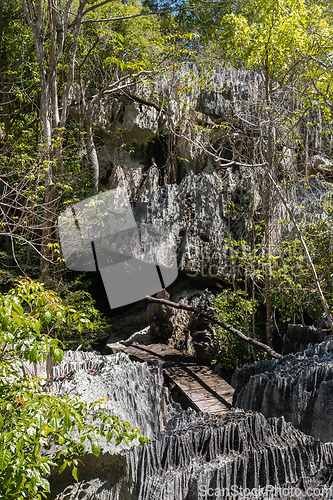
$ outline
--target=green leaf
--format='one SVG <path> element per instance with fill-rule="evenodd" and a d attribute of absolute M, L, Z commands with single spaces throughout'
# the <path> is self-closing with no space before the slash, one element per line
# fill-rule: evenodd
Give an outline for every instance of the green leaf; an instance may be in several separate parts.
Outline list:
<path fill-rule="evenodd" d="M 14 311 L 12 311 L 12 320 L 13 318 L 15 322 L 19 327 L 22 323 L 22 318 Z"/>
<path fill-rule="evenodd" d="M 54 347 L 50 349 L 50 354 L 51 356 L 55 361 L 60 363 L 63 357 L 63 351 L 60 349 L 56 347 Z"/>
<path fill-rule="evenodd" d="M 52 428 L 54 432 L 55 431 L 58 429 L 59 425 L 59 420 L 55 418 L 52 418 L 50 422 L 51 428 Z"/>
<path fill-rule="evenodd" d="M 50 485 L 49 481 L 46 481 L 48 480 L 44 478 L 40 478 L 39 483 L 41 487 L 42 487 L 44 491 L 49 492 L 50 492 Z"/>
<path fill-rule="evenodd" d="M 61 361 L 63 354 L 60 341 L 50 337 L 45 332 L 39 333 L 39 320 L 44 324 L 54 318 L 61 319 L 57 314 L 57 307 L 61 307 L 61 301 L 54 292 L 45 290 L 41 284 L 28 279 L 22 279 L 9 294 L 0 294 L 0 348 L 7 350 L 8 359 L 0 357 L 1 389 L 0 410 L 0 491 L 9 499 L 43 499 L 50 488 L 47 479 L 51 468 L 61 462 L 60 473 L 69 465 L 75 479 L 78 480 L 78 458 L 85 455 L 85 443 L 90 439 L 92 452 L 97 457 L 100 453 L 100 448 L 95 436 L 99 431 L 99 424 L 87 425 L 94 413 L 94 408 L 78 398 L 58 398 L 43 394 L 41 382 L 37 379 L 22 376 L 19 368 L 25 360 L 36 361 L 41 359 L 48 350 L 57 361 Z M 87 325 L 87 315 L 69 307 L 65 307 L 64 318 L 70 317 L 82 325 L 81 320 Z M 41 455 L 42 446 L 48 448 L 53 445 L 58 445 L 58 449 L 53 459 Z M 104 420 L 112 427 L 116 418 L 100 412 Z M 76 441 L 70 435 L 70 431 L 75 425 L 79 435 Z M 53 326 L 55 333 L 59 334 L 60 330 L 56 322 Z M 24 312 L 19 303 L 24 303 L 29 312 Z M 52 303 L 52 309 L 43 313 L 44 307 L 50 307 Z M 18 362 L 13 365 L 10 361 L 14 356 Z M 120 426 L 118 430 L 121 436 Z"/>
<path fill-rule="evenodd" d="M 75 467 L 72 470 L 72 475 L 77 482 L 78 480 L 79 475 L 78 473 L 78 469 L 79 468 Z"/>
<path fill-rule="evenodd" d="M 1 449 L 0 452 L 0 470 L 3 470 L 7 468 L 10 462 L 11 456 L 10 450 L 8 448 L 6 449 Z"/>
<path fill-rule="evenodd" d="M 98 441 L 93 441 L 91 445 L 92 453 L 97 457 L 99 456 L 100 452 L 100 447 Z"/>
<path fill-rule="evenodd" d="M 44 319 L 47 324 L 50 323 L 51 319 L 52 319 L 52 315 L 51 315 L 50 311 L 46 311 L 44 315 Z"/>
<path fill-rule="evenodd" d="M 2 321 L 2 329 L 6 330 L 8 326 L 10 318 L 10 316 L 8 315 L 4 317 Z"/>
<path fill-rule="evenodd" d="M 145 436 L 140 435 L 138 441 L 139 439 L 139 444 L 142 445 L 145 443 L 148 444 L 148 438 Z"/>
<path fill-rule="evenodd" d="M 71 427 L 72 423 L 71 419 L 68 412 L 66 410 L 64 417 L 64 422 L 66 429 L 69 429 Z"/>
<path fill-rule="evenodd" d="M 67 465 L 67 464 L 65 461 L 61 466 L 59 470 L 59 474 L 61 474 L 65 469 Z"/>
<path fill-rule="evenodd" d="M 115 446 L 117 446 L 122 442 L 123 438 L 123 436 L 122 435 L 118 435 L 115 440 Z"/>
<path fill-rule="evenodd" d="M 19 490 L 23 484 L 25 479 L 25 476 L 23 474 L 19 474 L 15 479 L 16 485 L 16 491 L 20 491 Z"/>
<path fill-rule="evenodd" d="M 12 303 L 12 310 L 14 311 L 21 316 L 24 314 L 23 308 L 16 302 L 14 300 Z"/>
<path fill-rule="evenodd" d="M 41 445 L 39 441 L 38 444 L 37 442 L 34 448 L 34 455 L 37 457 L 40 452 L 41 448 Z"/>

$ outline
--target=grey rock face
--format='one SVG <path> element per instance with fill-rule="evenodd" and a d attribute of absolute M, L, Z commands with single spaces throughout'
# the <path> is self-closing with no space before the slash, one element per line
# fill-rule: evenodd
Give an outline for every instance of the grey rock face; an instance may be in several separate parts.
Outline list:
<path fill-rule="evenodd" d="M 153 303 L 149 303 L 147 310 L 147 318 L 150 328 L 150 333 L 154 336 L 167 338 L 171 336 L 173 332 L 173 325 L 171 320 L 174 310 L 168 306 L 161 304 Z M 157 298 L 170 299 L 169 293 L 164 289 L 159 292 L 156 295 Z"/>
<path fill-rule="evenodd" d="M 156 177 L 156 167 L 152 167 L 147 173 L 145 180 L 140 189 L 136 189 L 131 180 L 119 166 L 116 170 L 115 177 L 122 185 L 126 185 L 131 198 L 135 204 L 133 211 L 138 226 L 150 225 L 155 227 L 162 240 L 174 242 L 178 256 L 178 268 L 188 273 L 188 277 L 197 276 L 207 276 L 219 279 L 228 279 L 230 271 L 229 254 L 225 246 L 225 239 L 251 241 L 251 233 L 246 226 L 250 213 L 250 205 L 255 210 L 260 210 L 261 198 L 261 171 L 249 168 L 240 168 L 235 166 L 219 172 L 214 172 L 208 169 L 199 174 L 190 171 L 179 185 L 173 184 L 158 187 Z M 296 207 L 303 206 L 310 213 L 318 212 L 320 203 L 329 195 L 329 191 L 319 179 L 310 179 L 305 187 L 303 182 L 296 183 L 289 192 L 289 203 L 299 221 L 304 216 L 303 210 Z M 277 239 L 290 237 L 294 227 L 290 224 L 283 226 L 277 224 Z M 276 221 L 287 216 L 281 205 L 275 212 Z M 229 213 L 228 209 L 232 205 L 238 208 L 233 213 Z"/>
<path fill-rule="evenodd" d="M 326 182 L 323 182 L 319 177 L 314 177 L 308 179 L 300 180 L 294 183 L 288 191 L 288 201 L 293 210 L 297 222 L 307 221 L 314 222 L 318 220 L 318 216 L 323 218 L 327 217 L 327 213 L 324 207 L 324 203 L 332 197 L 332 185 Z"/>
<path fill-rule="evenodd" d="M 290 354 L 276 361 L 263 362 L 252 365 L 247 365 L 238 371 L 236 378 L 234 405 L 245 410 L 259 411 L 267 417 L 278 417 L 283 416 L 297 428 L 308 434 L 323 441 L 333 441 L 333 341 L 329 340 L 309 348 L 303 352 L 294 355 Z"/>
<path fill-rule="evenodd" d="M 228 172 L 223 176 L 216 173 L 205 172 L 196 175 L 192 171 L 184 178 L 180 185 L 173 184 L 160 187 L 151 193 L 146 202 L 138 202 L 134 209 L 134 215 L 138 224 L 151 224 L 155 226 L 160 234 L 165 236 L 167 240 L 172 237 L 178 250 L 178 268 L 193 275 L 207 275 L 221 278 L 226 277 L 229 272 L 224 244 L 224 240 L 228 237 L 228 216 L 227 207 L 229 202 L 244 206 L 244 213 L 248 211 L 250 197 L 259 202 L 258 186 L 255 173 L 241 171 L 237 168 L 232 172 Z M 236 216 L 231 216 L 231 237 L 237 239 L 242 237 L 245 229 L 245 215 L 240 211 Z"/>
<path fill-rule="evenodd" d="M 222 128 L 212 130 L 214 134 L 207 134 L 205 127 L 209 128 L 222 121 L 236 120 L 240 129 L 245 128 L 257 121 L 260 107 L 260 93 L 263 87 L 261 77 L 252 71 L 231 68 L 217 67 L 210 77 L 206 87 L 201 88 L 195 77 L 199 71 L 191 64 L 185 64 L 175 72 L 165 72 L 149 83 L 136 83 L 124 92 L 108 93 L 103 96 L 90 96 L 83 107 L 78 86 L 74 86 L 73 99 L 69 114 L 80 123 L 84 120 L 92 122 L 95 132 L 105 140 L 104 152 L 99 153 L 100 175 L 104 183 L 114 165 L 119 165 L 130 171 L 142 172 L 154 163 L 162 170 L 160 177 L 172 179 L 178 182 L 190 169 L 197 173 L 202 171 L 203 165 L 216 165 L 214 158 L 203 151 L 212 139 L 215 146 L 217 142 L 220 153 L 225 153 L 230 145 L 230 135 Z M 253 140 L 245 140 L 232 133 L 238 155 L 248 148 L 253 151 L 254 145 Z M 170 166 L 170 155 L 172 159 L 174 172 L 167 172 Z M 200 132 L 197 124 L 205 126 Z M 186 85 L 190 90 L 181 91 Z M 174 135 L 175 129 L 179 135 Z"/>
<path fill-rule="evenodd" d="M 162 384 L 161 371 L 157 368 L 149 368 L 144 364 L 132 362 L 123 354 L 103 356 L 90 353 L 68 352 L 61 365 L 53 368 L 53 387 L 57 389 L 58 395 L 77 394 L 90 402 L 105 396 L 109 398 L 111 411 L 130 421 L 131 425 L 139 425 L 150 438 L 148 445 L 127 447 L 116 447 L 101 440 L 101 455 L 97 458 L 90 453 L 85 456 L 80 471 L 80 481 L 76 484 L 68 471 L 59 476 L 56 471 L 50 476 L 51 490 L 50 499 L 65 500 L 84 499 L 119 500 L 206 500 L 212 498 L 212 492 L 225 491 L 220 498 L 234 498 L 232 487 L 239 491 L 243 488 L 262 488 L 267 485 L 284 486 L 308 484 L 324 485 L 330 483 L 330 465 L 333 461 L 333 444 L 318 441 L 296 429 L 282 418 L 267 419 L 262 415 L 235 409 L 224 415 L 199 414 L 189 410 L 185 412 L 171 402 Z M 57 377 L 69 372 L 75 373 L 57 382 Z"/>
<path fill-rule="evenodd" d="M 174 332 L 172 336 L 169 340 L 169 344 L 187 355 L 193 356 L 197 359 L 199 364 L 210 365 L 212 359 L 216 359 L 221 346 L 221 341 L 217 338 L 215 330 L 211 322 L 198 314 L 186 311 L 178 310 L 173 317 Z M 211 310 L 212 303 L 217 293 L 211 295 L 207 290 L 202 291 L 197 290 L 195 294 L 190 294 L 185 290 L 184 292 L 177 294 L 173 298 L 174 301 L 192 306 L 193 307 L 207 312 Z"/>
<path fill-rule="evenodd" d="M 295 353 L 300 351 L 304 351 L 311 344 L 318 343 L 323 341 L 325 337 L 324 333 L 319 329 L 312 326 L 308 326 L 298 325 L 289 324 L 285 335 L 283 339 L 283 346 L 282 353 L 283 355 L 291 353 Z"/>
<path fill-rule="evenodd" d="M 61 364 L 53 367 L 52 372 L 53 383 L 51 388 L 56 390 L 59 396 L 78 394 L 88 402 L 91 403 L 102 398 L 108 398 L 104 406 L 109 412 L 130 423 L 131 427 L 138 427 L 145 436 L 152 438 L 163 431 L 168 421 L 177 411 L 178 407 L 170 398 L 168 390 L 164 386 L 162 371 L 160 367 L 149 367 L 144 363 L 132 362 L 126 354 L 118 353 L 114 355 L 104 356 L 88 352 L 77 352 L 67 351 Z M 115 451 L 114 446 L 104 443 L 105 451 Z M 62 376 L 73 371 L 72 375 L 57 382 L 57 377 Z M 122 449 L 122 445 L 116 448 L 117 452 Z"/>
<path fill-rule="evenodd" d="M 195 500 L 212 498 L 212 492 L 225 491 L 219 498 L 234 498 L 232 488 L 257 488 L 272 485 L 279 486 L 293 484 L 300 479 L 309 477 L 330 463 L 333 457 L 333 449 L 331 444 L 326 445 L 296 430 L 282 418 L 267 420 L 260 414 L 248 414 L 237 410 L 223 416 L 183 412 L 174 417 L 160 437 L 146 445 L 132 448 L 121 456 L 103 455 L 101 461 L 89 459 L 89 470 L 81 471 L 81 482 L 77 485 L 69 485 L 54 498 L 58 500 L 92 498 L 122 500 L 126 499 L 149 500 Z M 93 466 L 100 476 L 93 476 L 92 471 Z"/>
<path fill-rule="evenodd" d="M 253 120 L 253 102 L 258 102 L 258 97 L 262 83 L 262 79 L 259 74 L 248 70 L 237 70 L 233 68 L 217 67 L 214 72 L 209 90 L 201 91 L 197 102 L 197 110 L 209 116 L 213 119 L 221 119 L 225 120 L 232 118 L 241 117 Z"/>
<path fill-rule="evenodd" d="M 85 110 L 77 104 L 71 107 L 71 115 L 79 121 L 84 113 L 90 113 L 94 130 L 105 139 L 105 149 L 100 156 L 101 177 L 103 181 L 103 189 L 111 189 L 120 184 L 127 186 L 131 201 L 135 206 L 135 216 L 138 222 L 144 224 L 154 224 L 168 242 L 169 236 L 178 246 L 178 268 L 192 275 L 206 275 L 226 279 L 230 271 L 224 243 L 230 222 L 230 237 L 235 240 L 252 239 L 247 226 L 251 209 L 260 216 L 262 180 L 263 173 L 259 167 L 255 169 L 230 165 L 224 171 L 218 161 L 203 151 L 210 141 L 216 152 L 226 158 L 252 162 L 259 157 L 254 145 L 246 144 L 245 130 L 257 130 L 259 98 L 262 88 L 262 78 L 253 71 L 216 67 L 206 90 L 193 83 L 193 79 L 188 70 L 195 74 L 196 68 L 186 66 L 174 74 L 165 73 L 151 85 L 139 84 L 132 87 L 130 93 L 113 95 L 109 94 Z M 308 183 L 310 190 L 300 182 L 295 184 L 290 191 L 288 200 L 292 206 L 303 206 L 311 211 L 317 211 L 319 198 L 323 198 L 324 191 L 322 182 L 312 178 Z M 211 128 L 224 120 L 237 121 L 239 131 L 232 137 L 223 127 Z M 193 92 L 182 98 L 184 105 L 180 106 L 177 94 L 180 87 L 186 83 L 190 84 Z M 167 112 L 158 109 L 154 95 L 169 103 Z M 284 161 L 295 162 L 295 151 L 283 152 Z M 280 205 L 275 212 L 276 221 L 287 217 Z M 212 134 L 197 130 L 193 124 L 205 124 Z M 180 137 L 171 137 L 170 126 L 178 130 Z M 281 237 L 281 227 L 272 236 L 273 242 Z M 292 227 L 288 225 L 284 227 L 286 235 L 290 235 Z M 300 208 L 298 220 L 302 220 L 304 210 Z M 73 103 L 81 100 L 73 93 Z M 227 207 L 234 207 L 235 211 L 231 215 Z"/>

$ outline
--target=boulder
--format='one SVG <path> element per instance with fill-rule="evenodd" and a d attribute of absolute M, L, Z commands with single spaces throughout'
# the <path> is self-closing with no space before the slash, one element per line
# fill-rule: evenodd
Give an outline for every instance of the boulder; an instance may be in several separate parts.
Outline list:
<path fill-rule="evenodd" d="M 155 303 L 149 303 L 147 310 L 147 320 L 149 324 L 150 330 L 150 334 L 155 337 L 169 338 L 173 332 L 173 324 L 171 320 L 174 313 L 174 309 L 169 306 L 163 304 Z M 155 295 L 157 298 L 166 299 L 170 299 L 169 293 L 164 289 L 163 289 Z"/>

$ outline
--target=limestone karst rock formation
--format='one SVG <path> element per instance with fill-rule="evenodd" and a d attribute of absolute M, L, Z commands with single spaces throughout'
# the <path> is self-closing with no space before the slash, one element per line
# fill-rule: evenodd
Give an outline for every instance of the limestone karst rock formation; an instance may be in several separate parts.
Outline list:
<path fill-rule="evenodd" d="M 144 435 L 151 438 L 163 431 L 168 421 L 176 412 L 179 408 L 170 398 L 169 392 L 163 385 L 164 381 L 160 367 L 148 367 L 144 364 L 131 362 L 128 356 L 121 352 L 111 356 L 104 356 L 91 352 L 82 352 L 66 351 L 62 363 L 51 368 L 52 389 L 55 389 L 60 396 L 74 393 L 82 396 L 88 403 L 107 397 L 107 409 L 113 414 L 130 423 L 132 427 L 138 427 Z M 56 381 L 57 377 L 73 372 L 72 376 Z M 110 443 L 111 448 L 114 452 L 114 446 Z M 117 450 L 123 449 L 121 445 Z"/>
<path fill-rule="evenodd" d="M 285 355 L 290 353 L 294 353 L 298 352 L 303 351 L 309 347 L 310 345 L 314 345 L 316 343 L 320 343 L 326 340 L 325 332 L 313 326 L 307 326 L 296 324 L 289 324 L 286 332 L 283 338 L 282 354 Z"/>
<path fill-rule="evenodd" d="M 115 167 L 113 186 L 119 183 L 125 184 L 132 198 L 136 200 L 133 211 L 138 226 L 146 224 L 155 226 L 162 239 L 174 242 L 178 256 L 178 268 L 188 274 L 189 278 L 196 275 L 214 277 L 227 280 L 230 272 L 229 253 L 226 247 L 226 240 L 247 240 L 250 244 L 252 236 L 251 227 L 248 222 L 254 209 L 255 217 L 260 218 L 261 200 L 261 171 L 234 166 L 219 172 L 207 169 L 196 175 L 192 170 L 184 177 L 180 184 L 176 183 L 160 186 L 152 179 L 156 174 L 155 166 L 149 170 L 140 189 L 137 192 L 125 170 L 120 167 Z M 290 204 L 295 207 L 295 213 L 300 221 L 299 206 L 304 206 L 309 213 L 318 212 L 321 203 L 330 192 L 326 185 L 318 179 L 309 179 L 306 187 L 301 181 L 293 186 L 288 194 Z M 287 217 L 282 206 L 277 204 L 275 216 L 279 234 L 286 238 L 294 229 L 291 224 L 281 228 L 278 223 L 279 219 Z M 234 206 L 236 210 L 230 210 L 230 206 Z"/>
<path fill-rule="evenodd" d="M 195 500 L 212 498 L 212 492 L 227 490 L 221 498 L 234 498 L 226 492 L 239 491 L 243 488 L 258 488 L 268 485 L 285 486 L 306 484 L 316 473 L 320 485 L 329 484 L 329 466 L 333 460 L 333 444 L 324 444 L 304 434 L 282 418 L 266 419 L 263 415 L 234 410 L 224 415 L 197 414 L 192 411 L 183 411 L 170 401 L 167 391 L 163 388 L 160 370 L 129 361 L 124 354 L 105 356 L 91 354 L 69 353 L 60 366 L 53 369 L 54 377 L 72 370 L 74 375 L 53 383 L 59 394 L 78 393 L 90 401 L 105 395 L 109 397 L 112 409 L 135 425 L 141 424 L 141 429 L 151 436 L 149 444 L 125 449 L 101 442 L 102 454 L 97 458 L 88 453 L 84 459 L 85 467 L 80 467 L 80 480 L 76 484 L 68 472 L 60 476 L 56 473 L 51 477 L 51 498 L 59 500 L 90 499 L 97 498 L 103 500 Z"/>
<path fill-rule="evenodd" d="M 235 390 L 234 405 L 245 410 L 259 411 L 268 418 L 284 416 L 286 420 L 291 422 L 295 427 L 312 436 L 325 442 L 333 441 L 333 340 L 328 340 L 307 349 L 303 352 L 288 355 L 276 361 L 259 362 L 252 365 L 247 365 L 239 370 L 235 378 Z"/>
<path fill-rule="evenodd" d="M 138 224 L 155 224 L 161 235 L 173 239 L 178 249 L 178 268 L 192 275 L 211 276 L 226 279 L 230 271 L 224 239 L 252 241 L 250 220 L 261 220 L 263 169 L 236 165 L 233 161 L 226 167 L 207 153 L 208 143 L 214 146 L 216 154 L 237 161 L 253 163 L 254 158 L 260 158 L 258 140 L 254 140 L 258 134 L 257 126 L 260 121 L 260 97 L 262 90 L 262 78 L 253 71 L 216 67 L 205 87 L 201 88 L 192 78 L 199 70 L 192 65 L 186 66 L 177 72 L 164 73 L 149 86 L 141 83 L 131 87 L 129 92 L 109 94 L 84 110 L 77 95 L 73 101 L 70 114 L 80 122 L 87 112 L 92 114 L 91 118 L 95 133 L 104 139 L 104 146 L 99 154 L 101 189 L 111 189 L 120 184 L 125 184 L 135 209 L 135 217 Z M 287 193 L 288 200 L 299 213 L 298 221 L 304 216 L 304 210 L 318 213 L 320 201 L 328 190 L 319 179 L 310 179 L 306 188 L 300 180 Z M 279 152 L 279 169 L 291 175 L 301 169 L 298 151 L 292 143 Z M 273 222 L 286 217 L 285 211 L 276 199 L 276 206 L 272 213 Z M 185 93 L 180 105 L 178 91 L 183 84 L 189 85 L 193 91 Z M 164 110 L 157 105 L 156 94 L 167 104 Z M 234 123 L 230 130 L 218 126 L 225 122 Z M 293 229 L 289 224 L 284 231 L 289 234 Z M 205 125 L 199 133 L 197 125 Z M 171 136 L 176 127 L 178 135 Z M 282 234 L 279 228 L 276 237 Z"/>

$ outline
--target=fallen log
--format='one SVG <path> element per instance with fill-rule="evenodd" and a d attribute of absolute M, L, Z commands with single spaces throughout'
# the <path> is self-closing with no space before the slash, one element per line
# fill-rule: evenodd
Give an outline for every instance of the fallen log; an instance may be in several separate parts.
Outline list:
<path fill-rule="evenodd" d="M 252 338 L 245 335 L 241 332 L 223 321 L 216 318 L 213 314 L 205 312 L 195 307 L 185 304 L 175 303 L 166 299 L 155 298 L 147 295 L 146 299 L 150 302 L 160 303 L 174 308 L 188 311 L 199 314 L 201 316 L 206 318 L 212 322 L 222 327 L 226 330 L 235 335 L 239 338 L 254 346 L 258 347 L 267 353 L 271 356 L 276 359 L 277 359 L 283 356 L 272 349 L 272 348 L 265 344 Z"/>

